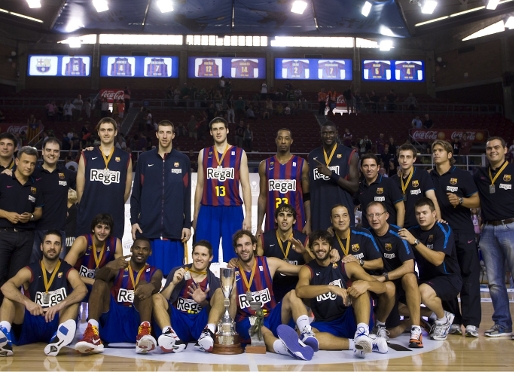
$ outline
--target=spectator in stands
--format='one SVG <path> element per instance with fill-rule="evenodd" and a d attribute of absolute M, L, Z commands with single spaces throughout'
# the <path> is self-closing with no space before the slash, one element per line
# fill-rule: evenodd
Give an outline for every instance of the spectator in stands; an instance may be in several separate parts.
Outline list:
<path fill-rule="evenodd" d="M 367 95 L 368 100 L 370 103 L 370 107 L 371 111 L 375 113 L 379 113 L 380 109 L 379 111 L 380 95 L 379 97 L 373 89 L 371 92 L 371 94 Z"/>
<path fill-rule="evenodd" d="M 412 112 L 416 111 L 418 108 L 418 103 L 417 99 L 413 96 L 413 93 L 409 93 L 409 95 L 406 99 L 404 103 L 408 110 Z"/>
<path fill-rule="evenodd" d="M 256 121 L 255 120 L 257 119 L 255 113 L 253 109 L 253 106 L 251 106 L 247 109 L 246 114 L 246 118 L 249 119 Z"/>
<path fill-rule="evenodd" d="M 262 81 L 264 82 L 261 85 L 261 97 L 260 95 L 261 100 L 265 100 L 268 96 L 268 87 L 266 81 Z"/>
<path fill-rule="evenodd" d="M 346 147 L 351 147 L 352 145 L 353 136 L 348 127 L 344 129 L 343 138 L 343 145 L 348 146 Z"/>
<path fill-rule="evenodd" d="M 380 133 L 379 136 L 375 142 L 375 150 L 376 154 L 383 155 L 385 152 L 385 142 L 384 133 Z"/>
<path fill-rule="evenodd" d="M 125 111 L 125 104 L 123 99 L 119 99 L 117 103 L 118 109 L 118 114 L 119 118 L 123 120 Z"/>
<path fill-rule="evenodd" d="M 285 104 L 284 109 L 284 115 L 290 115 L 291 113 L 291 106 L 290 108 L 289 104 Z"/>
<path fill-rule="evenodd" d="M 182 89 L 181 88 L 181 93 L 180 97 L 182 100 L 186 100 L 190 99 L 190 90 L 187 84 L 188 83 L 184 83 Z"/>
<path fill-rule="evenodd" d="M 397 150 L 398 146 L 395 143 L 395 141 L 393 137 L 391 135 L 389 138 L 389 154 L 391 154 L 395 156 L 395 158 L 397 154 Z"/>
<path fill-rule="evenodd" d="M 347 110 L 349 114 L 354 112 L 354 105 L 352 89 L 353 88 L 353 84 L 351 84 L 348 89 L 343 91 L 343 95 L 347 106 Z"/>
<path fill-rule="evenodd" d="M 125 139 L 122 133 L 121 132 L 118 136 L 118 138 L 117 142 L 115 146 L 120 149 L 125 150 L 126 150 L 127 147 Z"/>
<path fill-rule="evenodd" d="M 49 119 L 55 120 L 55 118 L 57 110 L 57 106 L 55 105 L 55 101 L 53 101 L 45 105 L 47 117 Z"/>
<path fill-rule="evenodd" d="M 422 128 L 423 124 L 423 123 L 418 115 L 412 120 L 411 124 L 412 128 L 417 129 L 418 129 Z"/>
<path fill-rule="evenodd" d="M 195 138 L 196 141 L 197 137 L 197 121 L 194 115 L 191 115 L 190 119 L 188 123 L 187 128 L 189 134 L 189 138 Z"/>
<path fill-rule="evenodd" d="M 225 77 L 223 76 L 222 75 L 219 81 L 219 87 L 221 91 L 224 91 L 225 87 Z"/>
<path fill-rule="evenodd" d="M 130 109 L 131 95 L 131 91 L 128 86 L 125 86 L 124 91 L 124 95 L 123 99 L 125 104 L 125 111 L 127 111 Z"/>
<path fill-rule="evenodd" d="M 149 131 L 153 131 L 154 128 L 153 123 L 153 117 L 151 111 L 152 110 L 147 110 L 146 113 L 145 117 L 146 125 L 146 130 Z"/>
<path fill-rule="evenodd" d="M 66 156 L 66 160 L 65 167 L 68 169 L 76 172 L 78 168 L 78 164 L 70 155 Z"/>
<path fill-rule="evenodd" d="M 296 88 L 294 91 L 294 94 L 295 100 L 300 100 L 302 97 L 302 92 L 300 88 Z"/>
<path fill-rule="evenodd" d="M 178 122 L 176 125 L 175 132 L 176 130 L 176 135 L 179 137 L 185 137 L 187 134 L 186 128 L 182 122 Z"/>
<path fill-rule="evenodd" d="M 263 112 L 263 119 L 265 118 L 270 119 L 273 113 L 273 101 L 268 97 L 266 100 L 265 105 L 265 109 Z"/>
<path fill-rule="evenodd" d="M 318 115 L 324 115 L 326 106 L 327 95 L 324 88 L 321 88 L 320 92 L 318 94 L 318 105 L 319 103 Z"/>
<path fill-rule="evenodd" d="M 110 116 L 109 107 L 109 103 L 106 97 L 104 97 L 102 98 L 101 107 L 101 117 L 106 117 Z"/>
<path fill-rule="evenodd" d="M 235 124 L 235 114 L 234 105 L 233 96 L 231 93 L 227 98 L 226 102 L 227 110 L 226 108 L 227 116 L 227 120 L 229 124 Z"/>
<path fill-rule="evenodd" d="M 335 109 L 337 100 L 337 91 L 334 89 L 333 89 L 327 93 L 327 97 L 328 101 L 327 104 L 329 109 L 329 113 L 333 115 L 334 115 L 333 110 Z"/>
<path fill-rule="evenodd" d="M 243 142 L 243 147 L 246 152 L 252 152 L 253 135 L 253 131 L 251 131 L 250 126 L 250 125 L 248 122 L 244 131 Z"/>
<path fill-rule="evenodd" d="M 234 102 L 234 105 L 235 113 L 239 116 L 243 115 L 245 110 L 245 102 L 241 96 Z"/>
<path fill-rule="evenodd" d="M 460 156 L 460 148 L 461 144 L 460 143 L 460 139 L 457 137 L 455 137 L 451 143 L 453 150 L 453 156 L 454 156 L 456 161 L 459 161 L 459 158 L 461 161 L 459 154 Z"/>
<path fill-rule="evenodd" d="M 113 100 L 112 109 L 112 118 L 116 119 L 115 120 L 119 117 L 118 114 L 118 106 L 117 104 L 118 100 L 116 99 Z"/>
<path fill-rule="evenodd" d="M 361 94 L 359 90 L 356 90 L 353 97 L 354 103 L 355 113 L 357 114 L 361 112 L 362 106 L 362 98 Z"/>
<path fill-rule="evenodd" d="M 277 103 L 276 109 L 277 115 L 283 115 L 284 111 L 284 107 L 282 103 L 283 102 L 278 102 L 278 105 Z"/>
<path fill-rule="evenodd" d="M 89 120 L 91 116 L 92 104 L 91 99 L 89 98 L 87 98 L 84 104 L 83 109 L 84 107 L 84 112 L 86 116 L 86 119 Z"/>
<path fill-rule="evenodd" d="M 241 148 L 243 148 L 243 144 L 244 134 L 245 129 L 244 122 L 241 120 L 235 130 L 234 140 L 235 142 L 235 146 Z"/>
<path fill-rule="evenodd" d="M 371 152 L 372 148 L 372 143 L 370 139 L 369 140 L 368 135 L 364 135 L 364 138 L 359 141 L 359 149 L 360 155 Z"/>
<path fill-rule="evenodd" d="M 460 142 L 460 155 L 462 156 L 462 160 L 463 164 L 466 164 L 466 156 L 470 155 L 471 150 L 472 146 L 472 141 L 467 139 L 467 134 L 463 132 Z"/>
<path fill-rule="evenodd" d="M 433 124 L 432 120 L 430 118 L 428 113 L 427 113 L 423 116 L 425 116 L 425 121 L 424 119 L 423 126 L 427 129 L 428 129 L 432 128 Z"/>
<path fill-rule="evenodd" d="M 82 108 L 84 103 L 82 99 L 80 94 L 74 99 L 73 104 L 73 109 L 72 113 L 73 117 L 73 121 L 77 121 L 81 116 Z"/>
<path fill-rule="evenodd" d="M 393 112 L 396 110 L 396 106 L 395 102 L 399 101 L 398 100 L 398 97 L 393 89 L 392 88 L 386 96 L 385 95 L 385 99 L 387 102 L 387 108 L 388 112 Z"/>
<path fill-rule="evenodd" d="M 30 114 L 29 118 L 27 120 L 27 125 L 35 124 L 37 121 L 37 120 L 34 115 L 35 114 Z"/>
<path fill-rule="evenodd" d="M 94 102 L 93 106 L 95 119 L 96 118 L 100 118 L 102 113 L 102 105 L 103 99 L 100 97 L 98 97 Z"/>

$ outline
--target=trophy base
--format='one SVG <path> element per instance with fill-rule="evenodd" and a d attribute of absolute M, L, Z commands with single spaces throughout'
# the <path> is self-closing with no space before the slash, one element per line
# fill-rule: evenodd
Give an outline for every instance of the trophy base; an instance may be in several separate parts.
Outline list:
<path fill-rule="evenodd" d="M 236 344 L 228 345 L 223 345 L 215 343 L 213 347 L 213 351 L 212 352 L 213 354 L 224 355 L 231 355 L 242 354 L 243 352 L 243 348 L 242 348 L 240 343 Z"/>
<path fill-rule="evenodd" d="M 251 344 L 246 346 L 245 351 L 246 353 L 257 354 L 266 354 L 266 346 L 264 345 L 251 345 Z"/>

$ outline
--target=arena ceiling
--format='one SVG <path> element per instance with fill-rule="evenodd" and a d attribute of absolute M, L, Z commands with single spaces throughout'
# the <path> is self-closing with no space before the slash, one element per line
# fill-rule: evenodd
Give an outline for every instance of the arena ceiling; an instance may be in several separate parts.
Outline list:
<path fill-rule="evenodd" d="M 90 0 L 41 0 L 42 8 L 29 9 L 26 0 L 0 0 L 0 35 L 15 39 L 53 39 L 67 35 L 79 35 L 95 33 L 196 34 L 233 35 L 344 36 L 379 37 L 384 35 L 384 29 L 390 36 L 402 38 L 425 35 L 436 30 L 440 32 L 446 29 L 467 26 L 470 34 L 478 28 L 514 13 L 514 0 L 502 1 L 495 10 L 482 9 L 422 26 L 415 26 L 420 22 L 449 15 L 484 6 L 487 0 L 439 0 L 434 13 L 430 15 L 422 14 L 417 2 L 425 0 L 368 0 L 374 6 L 366 18 L 360 13 L 364 0 L 306 0 L 309 4 L 302 15 L 290 12 L 292 0 L 173 0 L 174 12 L 161 13 L 157 6 L 157 0 L 108 0 L 109 10 L 97 13 Z M 43 21 L 38 22 L 14 16 L 12 12 L 28 16 Z"/>

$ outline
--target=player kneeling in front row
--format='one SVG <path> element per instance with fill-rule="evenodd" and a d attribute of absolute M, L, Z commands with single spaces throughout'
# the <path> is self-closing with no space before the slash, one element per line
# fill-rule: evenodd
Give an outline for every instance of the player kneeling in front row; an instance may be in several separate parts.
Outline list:
<path fill-rule="evenodd" d="M 296 295 L 294 290 L 287 293 L 281 302 L 277 303 L 274 297 L 272 279 L 276 272 L 288 275 L 297 275 L 301 267 L 274 257 L 259 257 L 255 256 L 257 241 L 254 235 L 246 230 L 238 230 L 233 237 L 233 244 L 238 260 L 238 265 L 235 269 L 235 285 L 231 295 L 229 312 L 231 317 L 235 316 L 236 330 L 243 344 L 250 343 L 249 329 L 251 324 L 250 318 L 256 316 L 256 311 L 250 308 L 250 302 L 261 302 L 264 315 L 262 331 L 264 342 L 268 351 L 290 356 L 304 360 L 312 359 L 314 351 L 318 350 L 318 342 L 311 330 L 306 308 L 302 302 Z M 224 313 L 224 298 L 220 288 L 215 293 L 211 302 L 212 307 L 209 313 L 208 323 L 198 341 L 198 345 L 201 350 L 212 352 L 214 341 L 214 334 L 216 325 Z M 301 341 L 291 326 L 295 326 L 292 319 L 296 319 L 296 324 L 301 333 Z"/>
<path fill-rule="evenodd" d="M 376 280 L 363 269 L 357 261 L 347 262 L 331 263 L 330 256 L 332 236 L 328 232 L 319 230 L 311 233 L 309 240 L 311 249 L 315 256 L 315 260 L 309 262 L 300 270 L 296 293 L 299 298 L 310 299 L 310 306 L 315 316 L 315 321 L 311 324 L 313 331 L 318 339 L 320 349 L 329 350 L 340 350 L 353 349 L 356 356 L 361 357 L 372 351 L 382 353 L 388 353 L 387 339 L 369 333 L 369 326 L 371 307 L 370 291 L 376 293 L 379 297 L 377 313 L 377 319 L 385 321 L 394 302 L 394 295 L 395 289 L 393 283 L 382 283 Z"/>
<path fill-rule="evenodd" d="M 23 268 L 12 278 L 3 285 L 1 289 L 5 296 L 0 311 L 0 356 L 8 356 L 13 355 L 12 343 L 18 346 L 38 342 L 49 342 L 44 351 L 46 355 L 53 356 L 57 355 L 63 346 L 67 346 L 73 341 L 76 329 L 76 320 L 80 301 L 85 297 L 87 290 L 80 278 L 78 273 L 71 265 L 59 259 L 62 247 L 61 233 L 56 230 L 50 230 L 44 235 L 41 245 L 43 256 L 42 260 L 31 264 Z M 23 294 L 18 288 L 23 288 Z"/>
<path fill-rule="evenodd" d="M 89 299 L 89 321 L 82 339 L 76 344 L 75 349 L 80 352 L 86 354 L 103 352 L 104 347 L 103 342 L 109 343 L 132 342 L 136 341 L 136 353 L 147 353 L 155 349 L 157 342 L 151 334 L 152 295 L 158 292 L 161 286 L 162 272 L 158 269 L 147 264 L 147 260 L 151 253 L 150 241 L 143 236 L 135 240 L 130 250 L 132 254 L 130 260 L 126 261 L 129 256 L 124 256 L 110 262 L 96 273 L 95 281 Z"/>
<path fill-rule="evenodd" d="M 211 244 L 205 240 L 200 240 L 195 243 L 192 250 L 193 263 L 175 268 L 169 274 L 164 288 L 161 292 L 153 295 L 153 311 L 155 321 L 162 330 L 162 334 L 158 338 L 158 344 L 163 352 L 167 353 L 183 351 L 186 347 L 187 343 L 198 339 L 207 323 L 210 305 L 216 289 L 220 288 L 220 280 L 208 269 L 213 257 Z"/>

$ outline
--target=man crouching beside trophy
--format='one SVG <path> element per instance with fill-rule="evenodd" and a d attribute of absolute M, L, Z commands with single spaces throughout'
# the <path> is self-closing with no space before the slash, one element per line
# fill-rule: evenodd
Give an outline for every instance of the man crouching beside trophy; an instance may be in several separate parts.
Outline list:
<path fill-rule="evenodd" d="M 251 322 L 262 321 L 262 326 L 260 330 L 267 351 L 290 356 L 302 360 L 311 360 L 315 351 L 319 348 L 317 340 L 311 329 L 305 305 L 296 295 L 294 290 L 287 293 L 281 302 L 277 303 L 274 298 L 272 282 L 273 275 L 277 272 L 287 275 L 297 275 L 302 266 L 294 265 L 274 257 L 261 257 L 255 256 L 257 241 L 254 235 L 246 230 L 238 230 L 233 237 L 233 245 L 238 259 L 238 263 L 235 269 L 228 269 L 234 271 L 234 290 L 230 291 L 229 278 L 224 285 L 224 268 L 220 274 L 221 288 L 216 291 L 211 302 L 212 307 L 209 313 L 208 323 L 198 340 L 198 345 L 203 351 L 227 354 L 238 354 L 237 347 L 226 347 L 238 343 L 238 336 L 243 346 L 251 343 L 250 332 Z M 293 328 L 295 323 L 300 331 L 300 339 Z M 237 333 L 233 332 L 232 319 L 235 319 L 235 329 Z M 218 333 L 214 333 L 219 321 Z M 226 352 L 232 348 L 233 352 Z M 228 271 L 226 277 L 230 276 Z"/>

